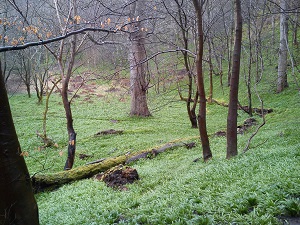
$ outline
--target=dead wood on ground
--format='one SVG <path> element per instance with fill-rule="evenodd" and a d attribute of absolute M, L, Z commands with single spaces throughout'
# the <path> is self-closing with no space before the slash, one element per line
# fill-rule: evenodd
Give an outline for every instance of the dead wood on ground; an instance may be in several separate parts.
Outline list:
<path fill-rule="evenodd" d="M 82 179 L 89 178 L 99 173 L 104 172 L 118 165 L 123 164 L 128 164 L 143 158 L 152 158 L 161 153 L 167 150 L 174 149 L 178 147 L 195 145 L 191 143 L 175 142 L 170 142 L 160 147 L 153 149 L 148 150 L 144 150 L 137 152 L 133 153 L 129 153 L 122 155 L 116 157 L 98 160 L 88 163 L 85 165 L 74 168 L 70 170 L 62 171 L 56 173 L 46 174 L 35 174 L 32 178 L 32 182 L 35 192 L 40 192 L 46 189 L 54 189 L 59 187 L 67 183 L 78 180 Z"/>
<path fill-rule="evenodd" d="M 245 120 L 242 125 L 238 125 L 237 128 L 237 133 L 239 134 L 243 134 L 251 127 L 255 125 L 257 125 L 257 120 L 254 118 L 249 118 Z M 220 130 L 222 131 L 218 131 L 214 133 L 214 136 L 226 136 L 226 131 Z"/>
<path fill-rule="evenodd" d="M 108 130 L 100 131 L 93 136 L 97 136 L 108 135 L 119 134 L 123 134 L 123 131 L 122 130 L 118 130 L 110 129 Z"/>

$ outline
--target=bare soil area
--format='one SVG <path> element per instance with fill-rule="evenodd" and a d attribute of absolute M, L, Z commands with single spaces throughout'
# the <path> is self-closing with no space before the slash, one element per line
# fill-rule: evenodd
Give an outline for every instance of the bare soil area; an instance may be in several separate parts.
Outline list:
<path fill-rule="evenodd" d="M 83 77 L 78 75 L 71 78 L 69 85 L 69 91 L 71 95 L 73 94 L 78 98 L 82 97 L 84 100 L 88 100 L 92 96 L 103 97 L 109 94 L 114 94 L 119 95 L 120 99 L 129 93 L 130 85 L 129 79 L 122 78 L 116 79 L 112 81 L 109 81 L 105 84 L 98 85 L 95 77 L 95 81 L 89 81 Z M 6 84 L 7 92 L 10 94 L 23 93 L 27 93 L 25 84 L 20 77 L 10 77 Z M 35 94 L 35 88 L 33 84 L 31 87 L 31 94 Z M 49 88 L 53 85 L 49 80 Z M 59 93 L 59 90 L 55 90 L 56 93 Z M 94 78 L 89 77 L 90 80 Z M 60 87 L 60 85 L 57 86 Z"/>

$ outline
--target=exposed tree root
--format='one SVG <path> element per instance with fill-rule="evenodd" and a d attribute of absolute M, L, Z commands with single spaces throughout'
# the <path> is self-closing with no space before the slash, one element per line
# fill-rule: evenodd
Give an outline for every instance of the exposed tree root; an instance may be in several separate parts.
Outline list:
<path fill-rule="evenodd" d="M 135 182 L 133 181 L 139 180 L 139 176 L 137 170 L 133 168 L 120 164 L 110 169 L 103 173 L 97 174 L 94 179 L 97 179 L 106 183 L 108 187 L 111 187 L 120 190 L 127 190 L 127 188 L 125 185 L 129 183 L 129 184 Z"/>

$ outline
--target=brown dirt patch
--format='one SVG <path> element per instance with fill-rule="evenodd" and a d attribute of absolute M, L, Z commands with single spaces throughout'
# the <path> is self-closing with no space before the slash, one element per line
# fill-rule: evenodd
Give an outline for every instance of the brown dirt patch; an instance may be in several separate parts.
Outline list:
<path fill-rule="evenodd" d="M 300 225 L 300 217 L 280 217 L 279 219 L 282 224 L 285 225 Z"/>

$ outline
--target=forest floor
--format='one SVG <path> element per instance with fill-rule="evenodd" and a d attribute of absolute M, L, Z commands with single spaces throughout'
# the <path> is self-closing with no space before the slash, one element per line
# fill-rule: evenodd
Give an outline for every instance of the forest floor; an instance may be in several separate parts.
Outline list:
<path fill-rule="evenodd" d="M 89 81 L 77 91 L 82 82 L 80 77 L 75 78 L 70 85 L 70 93 L 78 95 L 72 102 L 75 129 L 77 133 L 77 147 L 74 168 L 95 160 L 123 155 L 132 152 L 137 152 L 144 149 L 152 149 L 172 141 L 182 142 L 195 141 L 197 147 L 190 149 L 183 147 L 160 154 L 155 158 L 143 159 L 129 165 L 138 172 L 139 180 L 126 186 L 125 191 L 112 189 L 95 179 L 85 179 L 65 185 L 54 191 L 36 194 L 40 215 L 41 225 L 55 224 L 60 225 L 83 224 L 253 224 L 298 224 L 300 214 L 300 168 L 299 159 L 300 155 L 299 130 L 300 106 L 299 93 L 293 84 L 281 94 L 275 94 L 269 87 L 270 81 L 266 80 L 261 92 L 266 107 L 275 111 L 266 115 L 266 123 L 251 142 L 249 151 L 242 153 L 248 140 L 263 119 L 258 115 L 254 116 L 258 123 L 238 136 L 239 155 L 231 160 L 226 160 L 226 137 L 213 135 L 218 131 L 226 130 L 227 108 L 216 104 L 207 104 L 207 125 L 213 157 L 208 163 L 202 163 L 198 129 L 191 129 L 187 115 L 185 102 L 181 101 L 175 88 L 164 93 L 149 92 L 149 107 L 154 116 L 147 118 L 129 117 L 130 104 L 127 89 L 114 81 L 105 82 Z M 36 131 L 41 129 L 45 103 L 38 105 L 35 97 L 30 99 L 24 94 L 14 93 L 10 98 L 11 107 L 22 150 L 28 152 L 26 159 L 30 174 L 46 174 L 62 171 L 67 153 L 67 135 L 64 112 L 60 96 L 54 92 L 50 99 L 47 120 L 47 134 L 57 143 L 57 147 L 49 148 L 40 148 L 41 144 L 40 139 L 36 137 Z M 122 130 L 123 134 L 95 136 L 97 132 L 109 129 Z M 238 124 L 242 124 L 250 117 L 243 111 L 239 109 Z M 213 97 L 222 102 L 226 102 L 228 96 L 217 90 Z M 244 105 L 247 101 L 245 87 L 241 86 L 240 100 Z M 253 106 L 260 107 L 259 101 L 254 99 Z M 224 92 L 228 94 L 228 88 L 224 86 Z M 90 157 L 80 159 L 83 154 Z M 219 85 L 216 78 L 215 87 Z"/>

